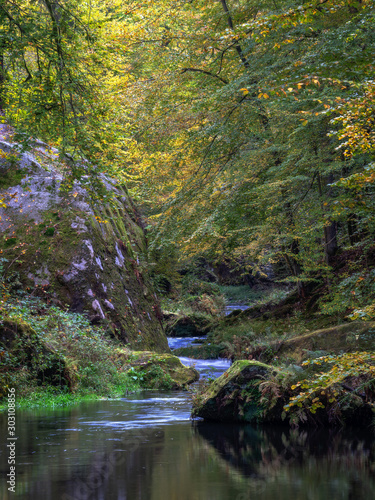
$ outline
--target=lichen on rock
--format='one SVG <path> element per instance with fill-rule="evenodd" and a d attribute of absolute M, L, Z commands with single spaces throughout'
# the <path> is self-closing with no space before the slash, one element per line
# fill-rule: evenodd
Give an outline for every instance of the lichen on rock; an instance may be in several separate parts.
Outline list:
<path fill-rule="evenodd" d="M 17 272 L 24 287 L 35 294 L 46 297 L 60 305 L 69 306 L 71 311 L 88 313 L 93 321 L 105 320 L 113 334 L 133 348 L 152 350 L 158 352 L 169 352 L 167 340 L 162 328 L 160 308 L 147 276 L 146 264 L 143 257 L 146 246 L 145 236 L 139 216 L 125 188 L 114 181 L 103 176 L 102 180 L 111 196 L 111 200 L 93 205 L 85 188 L 86 179 L 72 183 L 67 190 L 63 166 L 57 162 L 57 155 L 45 154 L 40 146 L 33 153 L 21 151 L 17 145 L 4 141 L 0 141 L 2 156 L 0 160 L 0 198 L 4 198 L 6 207 L 0 207 L 0 255 L 7 260 L 5 267 L 6 272 Z"/>

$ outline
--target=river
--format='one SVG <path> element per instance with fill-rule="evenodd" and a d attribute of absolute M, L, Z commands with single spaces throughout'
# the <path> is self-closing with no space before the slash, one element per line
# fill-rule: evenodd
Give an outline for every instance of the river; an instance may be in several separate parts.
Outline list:
<path fill-rule="evenodd" d="M 225 425 L 190 421 L 191 400 L 188 392 L 156 392 L 146 391 L 115 400 L 85 402 L 73 407 L 54 409 L 22 410 L 16 414 L 17 439 L 16 444 L 16 493 L 8 492 L 5 475 L 9 472 L 5 447 L 1 448 L 0 463 L 2 478 L 0 485 L 0 499 L 5 500 L 251 500 L 367 500 L 375 498 L 375 441 L 371 429 L 361 429 L 356 431 L 300 430 L 272 426 L 257 428 L 247 425 Z M 183 360 L 193 364 L 202 372 L 217 376 L 230 364 L 227 360 Z M 6 415 L 0 417 L 1 436 L 6 436 Z"/>

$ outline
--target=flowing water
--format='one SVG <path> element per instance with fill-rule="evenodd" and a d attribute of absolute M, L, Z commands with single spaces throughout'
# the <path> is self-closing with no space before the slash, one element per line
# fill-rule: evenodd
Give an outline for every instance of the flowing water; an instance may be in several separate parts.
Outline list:
<path fill-rule="evenodd" d="M 238 304 L 233 304 L 225 306 L 224 314 L 227 315 L 233 312 L 234 311 L 243 311 L 249 308 L 249 306 L 248 305 Z"/>
<path fill-rule="evenodd" d="M 8 492 L 5 478 L 9 467 L 6 463 L 5 450 L 1 450 L 0 467 L 3 480 L 0 484 L 0 496 L 2 500 L 20 499 L 25 500 L 206 500 L 370 500 L 375 498 L 375 442 L 370 431 L 349 432 L 307 431 L 276 427 L 256 429 L 251 426 L 209 424 L 190 421 L 190 397 L 184 392 L 161 393 L 146 392 L 121 399 L 86 402 L 71 408 L 21 411 L 17 412 L 16 473 L 16 493 Z M 1 435 L 5 436 L 5 416 L 1 415 Z"/>
<path fill-rule="evenodd" d="M 208 377 L 215 378 L 219 376 L 223 373 L 230 367 L 231 363 L 228 359 L 221 359 L 208 360 L 194 359 L 180 356 L 179 358 L 184 365 L 188 366 L 192 366 L 199 371 L 201 377 Z M 169 347 L 173 350 L 182 347 L 186 347 L 195 343 L 199 344 L 201 342 L 206 338 L 204 337 L 174 337 L 172 338 L 168 338 Z"/>
<path fill-rule="evenodd" d="M 9 471 L 8 452 L 4 444 L 0 451 L 0 500 L 7 500 L 283 500 L 370 500 L 375 498 L 375 441 L 372 429 L 361 429 L 357 431 L 300 430 L 271 426 L 256 429 L 249 425 L 213 424 L 190 421 L 191 402 L 189 393 L 180 391 L 164 393 L 147 391 L 117 400 L 94 401 L 63 409 L 19 410 L 16 415 L 16 493 L 8 492 L 7 475 Z M 190 360 L 182 358 L 185 363 L 193 363 L 202 373 L 221 374 L 229 365 L 228 360 Z M 6 437 L 6 414 L 0 414 L 0 436 Z"/>

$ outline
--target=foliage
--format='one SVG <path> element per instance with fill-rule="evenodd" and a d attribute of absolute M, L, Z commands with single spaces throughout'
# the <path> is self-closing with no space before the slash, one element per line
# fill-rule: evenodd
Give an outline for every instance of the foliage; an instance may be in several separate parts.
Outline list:
<path fill-rule="evenodd" d="M 232 0 L 138 2 L 59 0 L 55 1 L 3 0 L 0 6 L 0 98 L 6 121 L 15 128 L 15 139 L 24 151 L 41 139 L 48 144 L 48 152 L 64 173 L 66 190 L 72 189 L 74 177 L 97 198 L 108 200 L 101 172 L 127 185 L 147 216 L 151 255 L 160 262 L 154 266 L 154 283 L 165 292 L 165 305 L 170 305 L 168 288 L 174 279 L 180 289 L 173 291 L 183 314 L 187 311 L 211 317 L 225 306 L 220 289 L 196 275 L 177 276 L 177 263 L 203 257 L 207 263 L 245 257 L 253 273 L 261 275 L 265 266 L 279 266 L 278 280 L 296 285 L 301 300 L 316 286 L 323 314 L 373 319 L 375 304 L 373 243 L 375 230 L 374 104 L 373 57 L 375 46 L 373 1 L 325 0 L 321 2 Z M 17 282 L 17 275 L 4 277 L 6 259 L 0 258 L 2 309 L 11 317 L 24 319 L 33 327 L 38 337 L 60 355 L 71 359 L 80 390 L 106 394 L 125 384 L 145 382 L 132 371 L 127 373 L 104 330 L 95 329 L 83 318 L 25 297 L 9 302 L 10 287 Z M 365 387 L 370 387 L 373 376 L 373 354 L 355 354 L 321 359 L 329 368 L 294 387 L 303 390 L 285 407 L 296 410 L 301 420 L 329 403 L 333 417 L 339 415 L 343 382 L 349 377 L 359 378 L 365 370 Z M 224 341 L 231 357 L 246 357 L 248 346 L 284 338 L 308 329 L 297 313 L 286 321 L 246 321 L 242 324 L 219 324 L 209 339 L 221 345 Z M 6 360 L 13 376 L 25 386 L 32 383 L 27 373 L 17 369 L 18 359 Z M 168 386 L 156 366 L 152 376 Z M 277 389 L 267 388 L 275 396 Z M 45 228 L 46 237 L 53 229 Z"/>
<path fill-rule="evenodd" d="M 162 367 L 157 364 L 155 364 L 143 372 L 143 376 L 141 381 L 142 387 L 150 389 L 166 390 L 170 390 L 176 385 L 170 375 L 164 371 Z"/>
<path fill-rule="evenodd" d="M 0 47 L 1 69 L 0 87 L 1 101 L 7 122 L 16 128 L 16 139 L 26 148 L 33 145 L 36 139 L 42 139 L 48 143 L 51 160 L 59 160 L 64 171 L 67 188 L 71 187 L 72 178 L 80 178 L 93 197 L 108 197 L 98 173 L 104 172 L 114 175 L 121 181 L 127 176 L 125 166 L 128 157 L 126 150 L 127 123 L 116 121 L 118 103 L 112 85 L 116 84 L 116 75 L 121 73 L 121 69 L 112 64 L 114 60 L 111 56 L 113 48 L 108 42 L 108 34 L 111 30 L 111 16 L 116 13 L 119 2 L 92 2 L 88 5 L 77 0 L 69 0 L 34 2 L 27 0 L 3 1 L 0 10 L 0 26 L 2 42 Z"/>
<path fill-rule="evenodd" d="M 338 277 L 332 287 L 330 296 L 321 298 L 322 303 L 321 308 L 323 313 L 327 314 L 331 314 L 348 311 L 353 311 L 348 317 L 353 320 L 360 319 L 369 320 L 373 318 L 373 314 L 375 295 L 375 287 L 374 285 L 375 269 L 363 269 L 358 272 L 348 272 Z"/>
<path fill-rule="evenodd" d="M 0 257 L 0 286 L 1 302 L 2 302 L 7 299 L 7 298 L 9 294 L 8 288 L 5 282 L 4 273 L 4 267 L 8 260 L 2 257 L 1 259 Z"/>
<path fill-rule="evenodd" d="M 133 64 L 140 57 L 137 69 L 138 104 L 134 110 L 137 146 L 139 150 L 137 171 L 143 182 L 132 185 L 132 192 L 147 211 L 152 223 L 152 248 L 169 252 L 172 247 L 187 259 L 200 254 L 212 260 L 244 255 L 252 259 L 255 273 L 262 265 L 283 261 L 288 271 L 285 280 L 298 283 L 300 294 L 304 295 L 303 284 L 324 279 L 328 284 L 337 252 L 356 241 L 364 245 L 367 235 L 373 234 L 371 188 L 368 181 L 361 201 L 345 185 L 346 180 L 359 185 L 358 176 L 371 179 L 370 161 L 373 153 L 372 130 L 373 111 L 372 56 L 374 45 L 372 0 L 353 5 L 345 1 L 330 1 L 320 4 L 285 1 L 274 4 L 247 2 L 213 2 L 177 3 L 155 11 L 154 6 L 145 5 L 124 22 L 127 35 L 134 36 L 134 44 L 127 54 Z M 369 203 L 369 210 L 364 214 L 363 203 Z"/>
<path fill-rule="evenodd" d="M 375 375 L 375 354 L 371 352 L 353 352 L 336 356 L 331 355 L 323 356 L 313 360 L 308 360 L 303 363 L 304 367 L 311 366 L 320 370 L 310 378 L 302 380 L 290 387 L 294 394 L 290 399 L 289 403 L 283 407 L 286 412 L 296 412 L 297 419 L 306 420 L 306 411 L 316 415 L 318 410 L 326 408 L 332 418 L 339 418 L 341 410 L 346 404 L 350 404 L 354 396 L 367 398 L 373 396 Z"/>
<path fill-rule="evenodd" d="M 72 390 L 80 395 L 91 393 L 105 396 L 123 393 L 127 390 L 135 390 L 140 384 L 127 375 L 123 360 L 117 353 L 118 344 L 107 335 L 102 328 L 93 327 L 85 316 L 65 311 L 53 306 L 48 307 L 43 301 L 37 298 L 26 296 L 17 300 L 13 299 L 6 303 L 1 310 L 9 318 L 20 319 L 32 327 L 40 344 L 48 346 L 49 352 L 41 351 L 39 358 L 32 359 L 36 372 L 26 367 L 23 360 L 24 352 L 24 347 L 20 346 L 11 353 L 3 352 L 1 371 L 7 373 L 9 379 L 8 384 L 17 388 L 19 395 L 29 397 L 42 382 L 37 380 L 37 372 L 48 370 L 50 363 L 49 356 L 59 356 L 68 368 L 72 386 Z M 64 392 L 67 388 L 60 374 L 60 384 L 57 379 L 57 386 Z M 45 380 L 46 387 L 52 382 Z"/>
<path fill-rule="evenodd" d="M 188 317 L 197 322 L 208 322 L 223 312 L 225 305 L 224 296 L 221 294 L 219 286 L 215 283 L 205 281 L 190 273 L 187 274 L 173 281 L 173 292 L 166 296 L 162 297 L 161 302 L 163 310 L 168 313 L 175 313 L 182 317 Z"/>
<path fill-rule="evenodd" d="M 300 295 L 306 296 L 308 283 L 324 282 L 329 294 L 337 254 L 355 244 L 366 254 L 375 229 L 373 211 L 374 84 L 372 78 L 375 41 L 372 28 L 374 20 L 373 0 L 355 3 L 344 0 L 315 3 L 286 0 L 274 3 L 248 1 L 146 2 L 92 1 L 89 6 L 76 0 L 34 2 L 20 0 L 3 2 L 0 13 L 2 75 L 0 79 L 2 104 L 7 120 L 16 127 L 22 144 L 37 136 L 58 148 L 62 167 L 71 176 L 79 177 L 95 196 L 105 196 L 98 172 L 107 172 L 131 187 L 131 192 L 147 214 L 152 253 L 168 262 L 203 256 L 210 261 L 246 256 L 255 275 L 265 266 L 282 262 L 285 270 L 279 278 L 297 284 Z M 160 268 L 154 272 L 167 278 L 159 280 L 159 290 L 170 280 L 168 272 Z"/>
<path fill-rule="evenodd" d="M 127 374 L 135 381 L 139 382 L 143 382 L 144 377 L 143 373 L 138 371 L 133 367 L 127 371 Z"/>

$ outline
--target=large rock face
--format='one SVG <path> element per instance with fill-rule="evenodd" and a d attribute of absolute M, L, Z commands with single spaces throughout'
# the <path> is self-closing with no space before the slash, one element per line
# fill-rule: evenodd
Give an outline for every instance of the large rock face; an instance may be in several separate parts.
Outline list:
<path fill-rule="evenodd" d="M 89 313 L 93 321 L 106 320 L 116 336 L 138 350 L 146 349 L 161 352 L 169 351 L 166 337 L 162 331 L 159 305 L 147 279 L 147 275 L 141 255 L 145 248 L 145 238 L 139 217 L 125 189 L 106 179 L 107 187 L 114 195 L 112 201 L 91 206 L 84 185 L 91 180 L 87 178 L 64 187 L 63 167 L 57 163 L 57 154 L 46 150 L 46 146 L 38 142 L 32 153 L 21 153 L 17 151 L 17 146 L 5 140 L 0 140 L 0 199 L 4 200 L 6 207 L 0 205 L 0 256 L 8 260 L 4 264 L 6 276 L 17 272 L 24 288 L 47 297 L 59 305 L 69 305 L 72 311 Z"/>

